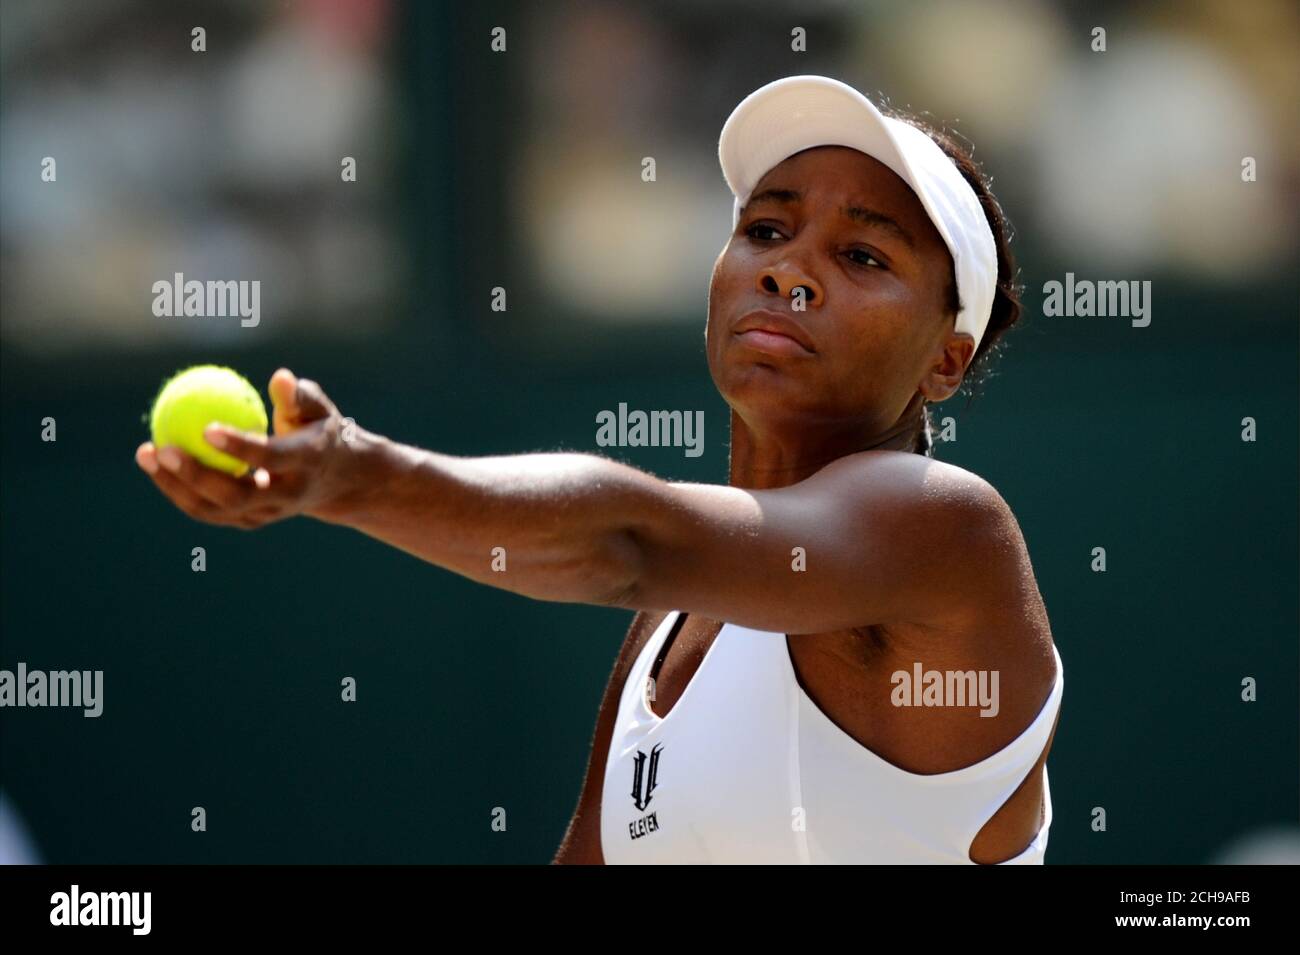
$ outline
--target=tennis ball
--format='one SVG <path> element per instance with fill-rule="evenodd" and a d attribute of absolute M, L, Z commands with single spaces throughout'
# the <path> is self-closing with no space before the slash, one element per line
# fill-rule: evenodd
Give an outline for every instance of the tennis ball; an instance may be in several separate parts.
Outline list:
<path fill-rule="evenodd" d="M 248 471 L 247 463 L 215 449 L 203 437 L 203 430 L 213 422 L 223 423 L 241 430 L 266 434 L 268 427 L 267 411 L 259 394 L 249 381 L 230 368 L 211 365 L 200 365 L 185 369 L 166 381 L 154 401 L 150 417 L 152 440 L 156 447 L 174 446 L 193 456 L 204 465 L 239 477 Z"/>

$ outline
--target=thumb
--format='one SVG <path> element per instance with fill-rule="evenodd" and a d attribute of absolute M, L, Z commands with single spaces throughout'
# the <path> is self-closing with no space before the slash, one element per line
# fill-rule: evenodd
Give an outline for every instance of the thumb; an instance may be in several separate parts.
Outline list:
<path fill-rule="evenodd" d="M 337 414 L 337 410 L 315 382 L 298 378 L 287 368 L 280 368 L 272 376 L 268 389 L 272 401 L 274 433 L 278 435 L 290 433 L 303 425 Z"/>

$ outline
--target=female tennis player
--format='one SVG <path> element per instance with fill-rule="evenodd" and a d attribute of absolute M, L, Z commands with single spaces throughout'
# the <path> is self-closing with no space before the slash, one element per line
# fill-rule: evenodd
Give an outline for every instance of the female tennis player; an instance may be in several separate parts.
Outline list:
<path fill-rule="evenodd" d="M 928 404 L 950 398 L 1021 312 L 1006 222 L 981 173 L 951 137 L 879 109 L 852 87 L 826 77 L 796 76 L 770 83 L 744 99 L 723 126 L 719 149 L 723 174 L 735 197 L 734 228 L 711 273 L 706 338 L 710 374 L 732 411 L 729 484 L 675 484 L 599 456 L 568 453 L 461 459 L 406 446 L 348 423 L 316 384 L 281 368 L 270 380 L 274 438 L 209 426 L 207 440 L 253 467 L 241 480 L 204 467 L 175 448 L 139 447 L 136 460 L 173 504 L 197 520 L 251 529 L 298 514 L 350 527 L 473 580 L 540 599 L 619 607 L 637 611 L 604 694 L 581 798 L 555 860 L 562 863 L 1042 863 L 1052 813 L 1045 763 L 1059 712 L 1064 675 L 1017 520 L 993 486 L 966 470 L 932 459 Z"/>

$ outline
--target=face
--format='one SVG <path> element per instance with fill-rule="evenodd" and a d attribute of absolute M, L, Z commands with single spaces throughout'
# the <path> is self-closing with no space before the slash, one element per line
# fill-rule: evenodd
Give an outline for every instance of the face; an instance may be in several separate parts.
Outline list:
<path fill-rule="evenodd" d="M 953 332 L 954 316 L 947 308 L 953 267 L 950 254 L 915 194 L 892 169 L 849 147 L 823 145 L 789 157 L 760 179 L 712 273 L 706 341 L 711 373 L 723 397 L 747 424 L 827 425 L 884 430 L 895 423 L 919 390 L 930 400 L 942 400 L 955 391 L 974 345 L 972 337 Z M 803 287 L 805 311 L 792 310 L 794 290 Z"/>

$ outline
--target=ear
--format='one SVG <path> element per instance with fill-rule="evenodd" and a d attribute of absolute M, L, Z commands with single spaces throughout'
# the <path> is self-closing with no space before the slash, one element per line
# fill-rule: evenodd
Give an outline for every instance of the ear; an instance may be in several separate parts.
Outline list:
<path fill-rule="evenodd" d="M 976 344 L 972 336 L 967 333 L 952 332 L 944 340 L 918 385 L 918 390 L 928 402 L 940 403 L 955 394 L 962 382 L 965 371 L 976 350 Z"/>

